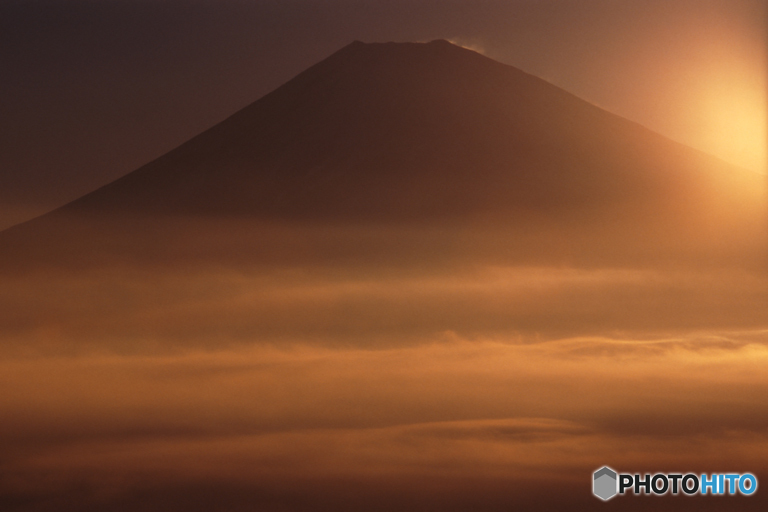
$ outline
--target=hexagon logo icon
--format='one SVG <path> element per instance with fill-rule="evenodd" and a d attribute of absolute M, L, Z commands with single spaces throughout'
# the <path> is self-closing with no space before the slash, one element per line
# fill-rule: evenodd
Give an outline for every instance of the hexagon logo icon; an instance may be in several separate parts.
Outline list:
<path fill-rule="evenodd" d="M 605 466 L 593 473 L 593 494 L 602 500 L 606 501 L 615 496 L 618 492 L 618 476 L 616 472 L 606 466 Z"/>

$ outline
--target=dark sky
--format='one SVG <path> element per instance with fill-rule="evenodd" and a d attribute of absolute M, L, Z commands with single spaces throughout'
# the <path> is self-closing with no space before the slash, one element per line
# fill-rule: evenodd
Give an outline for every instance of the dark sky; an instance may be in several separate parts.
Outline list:
<path fill-rule="evenodd" d="M 420 41 L 445 38 L 542 77 L 590 101 L 669 136 L 746 167 L 765 170 L 766 21 L 764 0 L 586 0 L 582 1 L 546 0 L 327 0 L 212 1 L 140 0 L 63 1 L 1 0 L 0 9 L 0 229 L 64 203 L 155 158 L 265 94 L 351 41 Z"/>

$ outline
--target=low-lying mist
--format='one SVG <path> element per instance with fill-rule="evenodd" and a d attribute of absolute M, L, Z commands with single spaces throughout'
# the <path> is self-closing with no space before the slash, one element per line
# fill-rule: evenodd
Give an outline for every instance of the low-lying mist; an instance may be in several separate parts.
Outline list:
<path fill-rule="evenodd" d="M 495 510 L 519 507 L 590 509 L 589 474 L 603 463 L 630 471 L 720 471 L 731 467 L 767 476 L 765 431 L 768 349 L 768 282 L 761 219 L 729 231 L 708 224 L 686 231 L 661 223 L 643 230 L 629 218 L 594 226 L 576 217 L 572 223 L 475 221 L 390 224 L 284 223 L 232 219 L 179 218 L 61 219 L 3 253 L 0 295 L 0 505 L 5 510 Z M 671 498 L 655 501 L 663 509 L 718 507 L 720 502 Z M 760 509 L 760 497 L 737 500 L 740 509 Z"/>

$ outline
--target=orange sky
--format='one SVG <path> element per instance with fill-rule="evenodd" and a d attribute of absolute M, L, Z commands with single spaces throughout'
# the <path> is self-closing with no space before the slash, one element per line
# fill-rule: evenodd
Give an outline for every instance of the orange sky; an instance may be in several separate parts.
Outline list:
<path fill-rule="evenodd" d="M 495 58 L 512 63 L 519 62 L 527 69 L 608 110 L 638 122 L 674 139 L 720 157 L 734 164 L 768 174 L 768 103 L 766 99 L 768 68 L 767 12 L 765 3 L 747 1 L 723 2 L 707 0 L 702 2 L 627 3 L 624 7 L 585 10 L 583 23 L 567 23 L 566 18 L 555 15 L 554 24 L 561 23 L 561 37 L 570 41 L 571 47 L 545 51 L 545 58 L 536 62 L 534 57 L 523 58 L 512 44 L 480 37 L 469 40 Z M 619 11 L 623 23 L 617 25 Z"/>

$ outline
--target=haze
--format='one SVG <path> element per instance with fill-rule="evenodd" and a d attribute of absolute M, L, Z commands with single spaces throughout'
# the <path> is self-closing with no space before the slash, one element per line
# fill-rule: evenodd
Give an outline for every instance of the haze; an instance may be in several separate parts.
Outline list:
<path fill-rule="evenodd" d="M 332 17 L 319 5 L 240 4 L 237 18 L 202 3 L 180 18 L 175 3 L 51 4 L 36 14 L 25 3 L 3 7 L 40 29 L 86 22 L 101 32 L 63 41 L 61 58 L 43 57 L 55 36 L 12 53 L 21 72 L 5 83 L 36 83 L 54 61 L 69 78 L 74 101 L 64 104 L 55 82 L 25 93 L 8 109 L 19 124 L 8 158 L 29 171 L 29 184 L 9 173 L 6 195 L 30 185 L 29 205 L 39 209 L 74 194 L 77 200 L 0 233 L 0 505 L 2 511 L 419 510 L 701 510 L 765 510 L 767 494 L 706 498 L 625 496 L 603 504 L 590 494 L 591 472 L 605 464 L 624 472 L 749 472 L 767 482 L 768 302 L 768 182 L 759 172 L 759 91 L 763 30 L 756 3 L 639 4 L 591 3 L 582 9 L 551 2 L 412 4 L 406 23 L 404 4 L 335 3 Z M 270 12 L 275 25 L 265 34 L 249 27 L 257 13 Z M 135 25 L 147 28 L 140 50 L 125 38 Z M 161 75 L 167 78 L 167 93 L 141 91 Z M 382 34 L 421 42 L 371 42 Z M 181 25 L 179 39 L 151 38 Z M 365 32 L 362 42 L 344 38 L 349 31 Z M 206 27 L 206 36 L 195 40 L 191 27 Z M 45 89 L 49 103 L 29 106 Z M 53 20 L 61 12 L 75 13 L 68 23 Z M 124 13 L 153 13 L 125 22 Z M 712 136 L 727 123 L 730 137 Z M 40 156 L 24 152 L 34 140 Z M 245 65 L 260 54 L 261 67 Z"/>

